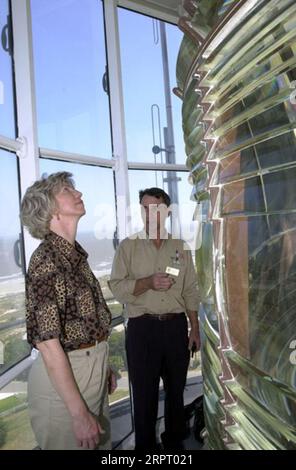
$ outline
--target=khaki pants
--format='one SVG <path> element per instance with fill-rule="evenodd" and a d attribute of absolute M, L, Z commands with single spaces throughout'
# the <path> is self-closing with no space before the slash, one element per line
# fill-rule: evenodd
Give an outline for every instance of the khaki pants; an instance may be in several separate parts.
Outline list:
<path fill-rule="evenodd" d="M 31 424 L 38 444 L 42 450 L 80 450 L 83 448 L 77 447 L 75 436 L 72 427 L 72 419 L 64 403 L 55 390 L 48 376 L 41 354 L 39 353 L 38 358 L 33 362 L 28 381 L 28 401 Z M 107 450 L 111 449 L 107 381 L 108 355 L 109 349 L 108 342 L 104 341 L 91 348 L 78 350 L 67 353 L 77 385 L 89 409 L 97 418 L 105 433 L 101 435 L 98 449 Z"/>

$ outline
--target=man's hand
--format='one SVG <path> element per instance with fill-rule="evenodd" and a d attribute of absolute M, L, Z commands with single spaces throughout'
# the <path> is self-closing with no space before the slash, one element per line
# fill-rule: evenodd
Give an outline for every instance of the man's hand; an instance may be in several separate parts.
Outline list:
<path fill-rule="evenodd" d="M 117 386 L 117 381 L 116 376 L 113 370 L 109 366 L 108 373 L 108 393 L 111 394 L 116 390 Z"/>
<path fill-rule="evenodd" d="M 170 287 L 174 284 L 174 280 L 165 273 L 156 273 L 149 277 L 150 283 L 150 288 L 157 291 L 160 290 L 164 291 L 170 289 Z"/>
<path fill-rule="evenodd" d="M 195 343 L 196 348 L 196 352 L 200 350 L 200 337 L 199 330 L 195 328 L 190 330 L 189 339 L 188 349 L 191 350 L 194 343 Z"/>
<path fill-rule="evenodd" d="M 78 447 L 81 447 L 85 449 L 95 449 L 99 443 L 100 439 L 100 434 L 104 433 L 99 423 L 95 418 L 90 412 L 86 410 L 83 414 L 73 417 L 73 428 L 77 443 Z"/>
<path fill-rule="evenodd" d="M 158 291 L 165 291 L 169 289 L 175 282 L 175 280 L 171 278 L 168 274 L 164 273 L 156 273 L 152 275 L 145 278 L 139 279 L 136 282 L 134 291 L 132 295 L 138 296 L 146 292 L 151 289 Z"/>

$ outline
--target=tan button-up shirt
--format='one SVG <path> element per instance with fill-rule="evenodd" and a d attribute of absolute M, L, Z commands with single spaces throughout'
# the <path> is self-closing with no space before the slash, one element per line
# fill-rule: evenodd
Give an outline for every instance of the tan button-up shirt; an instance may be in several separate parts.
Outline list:
<path fill-rule="evenodd" d="M 118 248 L 114 259 L 110 281 L 109 285 L 116 299 L 120 302 L 126 305 L 127 312 L 129 317 L 136 317 L 146 313 L 158 314 L 167 313 L 180 313 L 189 310 L 198 311 L 199 299 L 197 287 L 196 273 L 194 268 L 190 249 L 185 249 L 185 244 L 182 240 L 174 239 L 168 233 L 168 238 L 163 240 L 161 247 L 157 249 L 151 240 L 147 238 L 145 232 L 142 231 L 130 238 L 123 240 Z M 179 270 L 178 276 L 174 278 L 176 282 L 172 286 L 168 291 L 161 291 L 149 290 L 138 296 L 134 296 L 133 293 L 135 288 L 136 280 L 147 277 L 155 273 L 160 272 L 164 273 L 167 267 L 175 268 Z"/>

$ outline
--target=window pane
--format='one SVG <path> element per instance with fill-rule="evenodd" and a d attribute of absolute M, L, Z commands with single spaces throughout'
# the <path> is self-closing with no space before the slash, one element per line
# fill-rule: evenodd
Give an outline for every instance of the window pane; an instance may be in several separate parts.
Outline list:
<path fill-rule="evenodd" d="M 125 348 L 125 332 L 124 325 L 122 324 L 114 327 L 109 341 L 110 351 L 110 364 L 117 377 L 117 390 L 111 395 L 109 395 L 110 412 L 112 435 L 112 447 L 114 447 L 125 437 L 132 431 L 131 410 L 129 387 L 129 382 L 127 370 L 127 366 Z"/>
<path fill-rule="evenodd" d="M 1 34 L 0 57 L 0 134 L 8 137 L 15 138 L 14 106 L 13 87 L 12 60 L 11 55 L 12 51 L 11 49 L 12 45 L 11 26 L 9 14 L 9 5 L 7 0 L 2 0 L 0 4 L 0 28 Z"/>
<path fill-rule="evenodd" d="M 60 150 L 111 158 L 111 145 L 108 96 L 103 89 L 102 81 L 106 65 L 103 16 L 102 3 L 95 0 L 53 0 L 31 0 L 32 9 L 33 37 L 39 143 L 40 147 L 55 148 Z"/>
<path fill-rule="evenodd" d="M 152 148 L 155 144 L 162 148 L 169 147 L 165 144 L 163 128 L 167 126 L 167 118 L 165 96 L 165 88 L 162 53 L 163 48 L 160 33 L 160 22 L 140 14 L 118 8 L 124 100 L 128 156 L 129 161 L 139 161 L 154 162 Z M 170 93 L 172 102 L 175 146 L 175 163 L 185 163 L 185 158 L 181 118 L 181 100 L 174 95 L 171 91 L 175 84 L 177 54 L 183 36 L 177 26 L 165 25 L 168 56 L 170 81 L 167 85 L 167 89 Z M 155 156 L 157 162 L 166 161 L 164 151 Z M 158 114 L 156 106 L 153 107 L 154 125 L 154 139 L 153 139 L 152 116 L 152 105 L 158 105 L 160 117 L 158 121 Z"/>
<path fill-rule="evenodd" d="M 27 381 L 29 369 L 27 369 L 23 372 L 10 383 L 0 390 L 0 450 L 33 450 L 37 445 L 30 423 L 27 405 Z"/>
<path fill-rule="evenodd" d="M 2 373 L 29 353 L 30 349 L 26 341 L 25 320 L 25 311 L 24 278 L 22 270 L 22 243 L 20 231 L 17 164 L 16 157 L 8 152 L 0 150 L 1 179 L 0 192 L 0 373 Z"/>
<path fill-rule="evenodd" d="M 86 215 L 79 221 L 77 239 L 89 254 L 89 263 L 94 273 L 99 280 L 105 297 L 114 316 L 121 314 L 122 306 L 115 301 L 113 295 L 109 289 L 107 283 L 109 279 L 114 255 L 114 238 L 116 230 L 115 203 L 113 177 L 113 171 L 110 169 L 50 160 L 44 159 L 40 160 L 41 173 L 45 173 L 50 174 L 59 171 L 67 171 L 72 172 L 77 189 L 83 193 L 83 199 L 86 209 Z"/>
<path fill-rule="evenodd" d="M 171 196 L 172 203 L 178 203 L 172 217 L 173 227 L 167 221 L 167 229 L 173 233 L 178 237 L 183 239 L 191 245 L 198 232 L 199 221 L 193 221 L 193 217 L 196 207 L 196 202 L 190 200 L 191 187 L 188 182 L 188 172 L 168 172 L 145 170 L 147 171 L 129 170 L 129 179 L 132 225 L 131 229 L 132 233 L 142 230 L 143 225 L 139 203 L 139 190 L 151 187 L 159 187 L 163 189 Z M 172 193 L 167 186 L 173 187 Z"/>

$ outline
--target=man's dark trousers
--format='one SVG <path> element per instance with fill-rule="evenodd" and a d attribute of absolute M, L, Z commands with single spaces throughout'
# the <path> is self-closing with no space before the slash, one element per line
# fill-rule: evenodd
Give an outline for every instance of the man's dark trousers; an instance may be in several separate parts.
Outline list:
<path fill-rule="evenodd" d="M 165 441 L 170 448 L 177 448 L 184 437 L 186 432 L 183 395 L 189 362 L 188 337 L 187 321 L 184 312 L 162 321 L 147 315 L 134 318 L 128 320 L 126 344 L 129 373 L 133 392 L 136 450 L 151 450 L 156 449 L 156 427 L 160 376 L 163 380 L 165 393 Z"/>

